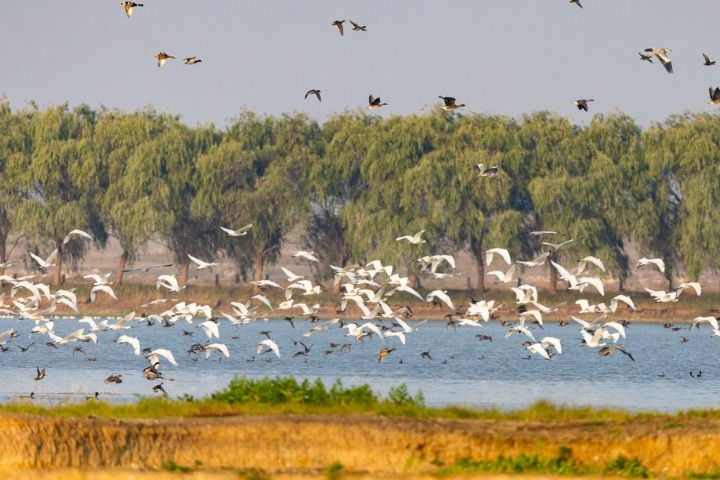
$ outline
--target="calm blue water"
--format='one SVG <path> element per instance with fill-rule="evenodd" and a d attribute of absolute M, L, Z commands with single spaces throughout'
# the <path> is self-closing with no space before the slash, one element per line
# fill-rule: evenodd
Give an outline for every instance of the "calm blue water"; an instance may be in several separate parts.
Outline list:
<path fill-rule="evenodd" d="M 534 355 L 530 360 L 520 335 L 504 339 L 507 328 L 491 322 L 484 328 L 461 327 L 457 332 L 446 329 L 444 322 L 431 322 L 409 336 L 405 347 L 396 339 L 354 341 L 336 326 L 305 339 L 301 334 L 314 325 L 297 319 L 295 330 L 284 320 L 259 321 L 242 327 L 220 324 L 220 341 L 229 347 L 230 359 L 217 355 L 195 361 L 187 352 L 192 343 L 203 343 L 208 339 L 201 329 L 182 321 L 172 328 L 137 326 L 129 330 L 98 332 L 99 344 L 75 343 L 52 348 L 45 345 L 48 336 L 28 333 L 35 324 L 25 320 L 2 320 L 0 331 L 13 327 L 21 336 L 5 340 L 9 350 L 0 354 L 0 402 L 16 401 L 33 390 L 37 402 L 52 403 L 68 400 L 82 401 L 97 390 L 108 401 L 123 402 L 154 395 L 152 387 L 163 380 L 149 381 L 140 373 L 149 361 L 133 354 L 131 346 L 113 343 L 120 333 L 140 337 L 141 347 L 170 348 L 179 364 L 176 368 L 163 360 L 159 370 L 174 381 L 164 380 L 164 387 L 171 396 L 186 394 L 199 398 L 222 388 L 236 375 L 254 378 L 292 375 L 301 378 L 321 378 L 329 384 L 339 377 L 345 385 L 370 384 L 373 389 L 384 394 L 389 388 L 404 382 L 413 393 L 421 389 L 428 405 L 459 405 L 508 409 L 523 407 L 543 398 L 562 404 L 622 407 L 634 410 L 674 411 L 702 407 L 720 407 L 720 371 L 717 358 L 720 338 L 710 338 L 710 329 L 672 331 L 656 324 L 632 324 L 627 330 L 626 349 L 634 355 L 635 363 L 620 352 L 605 358 L 581 344 L 577 327 L 547 324 L 544 331 L 536 330 L 536 338 L 548 335 L 562 338 L 564 352 L 548 361 Z M 281 348 L 281 359 L 271 354 L 257 355 L 256 347 L 265 329 Z M 65 335 L 85 325 L 73 319 L 58 319 L 54 330 Z M 352 351 L 325 355 L 330 342 L 353 344 Z M 313 349 L 307 357 L 292 357 L 302 347 L 293 345 L 292 340 L 302 340 Z M 399 348 L 379 363 L 376 354 L 384 346 Z M 123 384 L 104 384 L 109 374 L 123 374 Z M 36 366 L 47 369 L 46 379 L 35 382 Z M 476 340 L 477 333 L 493 336 L 493 342 Z M 27 346 L 32 340 L 36 344 L 24 353 L 17 346 Z M 434 360 L 420 358 L 423 351 L 429 351 Z M 688 372 L 702 371 L 702 378 L 692 378 Z M 72 351 L 81 345 L 88 356 Z M 183 335 L 182 329 L 194 332 L 193 336 Z M 681 344 L 680 336 L 690 339 Z"/>

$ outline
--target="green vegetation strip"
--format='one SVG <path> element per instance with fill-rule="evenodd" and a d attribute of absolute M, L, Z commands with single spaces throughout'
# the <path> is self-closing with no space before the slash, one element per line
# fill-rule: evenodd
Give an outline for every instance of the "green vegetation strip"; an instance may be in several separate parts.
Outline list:
<path fill-rule="evenodd" d="M 608 422 L 647 418 L 667 418 L 667 428 L 681 428 L 683 419 L 720 417 L 720 410 L 690 410 L 672 415 L 649 412 L 635 413 L 623 410 L 591 407 L 556 405 L 546 401 L 539 401 L 526 408 L 508 411 L 495 408 L 477 409 L 456 406 L 426 407 L 422 390 L 412 395 L 404 383 L 392 388 L 384 396 L 373 391 L 368 384 L 346 388 L 339 379 L 329 389 L 320 379 L 299 381 L 293 377 L 251 379 L 236 376 L 226 388 L 202 399 L 184 396 L 174 399 L 167 397 L 140 397 L 136 403 L 115 404 L 94 400 L 83 402 L 45 405 L 23 402 L 0 405 L 0 412 L 35 414 L 63 417 L 142 418 L 217 416 L 244 414 L 369 414 L 423 418 L 473 419 L 532 421 L 561 421 L 580 420 L 591 421 L 598 425 Z"/>

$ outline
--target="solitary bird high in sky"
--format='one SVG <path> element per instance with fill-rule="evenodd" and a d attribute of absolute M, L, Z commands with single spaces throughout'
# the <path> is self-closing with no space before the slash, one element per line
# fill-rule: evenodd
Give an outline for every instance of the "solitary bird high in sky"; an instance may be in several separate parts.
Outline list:
<path fill-rule="evenodd" d="M 321 91 L 318 89 L 312 89 L 307 91 L 304 98 L 307 99 L 309 95 L 314 95 L 317 97 L 318 101 L 322 101 L 321 96 Z"/>
<path fill-rule="evenodd" d="M 124 1 L 119 4 L 124 7 L 125 12 L 128 18 L 132 17 L 134 7 L 144 7 L 144 4 L 140 4 L 130 1 Z"/>

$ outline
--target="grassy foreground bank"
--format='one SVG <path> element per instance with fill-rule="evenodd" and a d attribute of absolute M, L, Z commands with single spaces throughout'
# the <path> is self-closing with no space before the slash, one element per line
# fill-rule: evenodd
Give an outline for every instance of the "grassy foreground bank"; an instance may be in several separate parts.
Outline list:
<path fill-rule="evenodd" d="M 382 398 L 365 386 L 347 388 L 339 384 L 327 387 L 320 382 L 298 382 L 291 378 L 252 380 L 240 378 L 207 399 L 143 399 L 133 405 L 113 405 L 95 401 L 46 407 L 23 404 L 4 405 L 0 410 L 0 472 L 36 471 L 40 469 L 79 469 L 86 472 L 108 469 L 190 475 L 199 478 L 280 478 L 284 475 L 327 478 L 442 478 L 470 478 L 477 475 L 526 474 L 557 476 L 617 476 L 631 478 L 720 478 L 720 460 L 716 454 L 720 441 L 720 410 L 696 410 L 671 415 L 557 406 L 541 402 L 523 410 L 510 411 L 425 407 L 420 392 L 413 395 L 401 384 Z"/>

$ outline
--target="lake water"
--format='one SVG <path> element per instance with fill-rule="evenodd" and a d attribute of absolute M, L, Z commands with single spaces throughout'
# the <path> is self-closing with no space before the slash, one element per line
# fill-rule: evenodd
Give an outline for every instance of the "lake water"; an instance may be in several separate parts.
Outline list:
<path fill-rule="evenodd" d="M 632 324 L 627 330 L 626 348 L 635 357 L 635 363 L 619 352 L 605 358 L 581 343 L 577 326 L 547 323 L 544 331 L 536 330 L 536 337 L 555 336 L 563 340 L 563 353 L 548 361 L 536 355 L 527 360 L 528 352 L 522 345 L 525 336 L 503 337 L 508 328 L 490 321 L 484 328 L 462 327 L 456 331 L 446 329 L 445 322 L 430 322 L 409 336 L 405 347 L 395 338 L 354 341 L 338 325 L 305 339 L 302 334 L 315 324 L 295 319 L 296 329 L 284 320 L 260 321 L 237 327 L 221 321 L 219 341 L 227 345 L 231 355 L 227 359 L 214 352 L 212 358 L 195 360 L 187 353 L 192 343 L 203 343 L 208 339 L 202 330 L 183 321 L 171 328 L 141 325 L 128 330 L 98 332 L 99 343 L 72 343 L 54 348 L 47 346 L 48 336 L 36 334 L 29 338 L 33 322 L 10 319 L 2 320 L 0 332 L 12 327 L 21 334 L 16 338 L 4 339 L 9 350 L 0 354 L 0 402 L 16 401 L 33 391 L 37 402 L 52 403 L 68 400 L 80 401 L 97 391 L 108 401 L 125 402 L 153 395 L 152 386 L 161 383 L 172 398 L 185 394 L 200 398 L 225 387 L 235 375 L 253 378 L 285 376 L 314 379 L 319 377 L 328 385 L 339 378 L 347 386 L 367 383 L 377 392 L 386 393 L 389 388 L 405 383 L 413 394 L 421 389 L 429 406 L 454 405 L 515 409 L 543 399 L 562 404 L 622 407 L 633 410 L 671 411 L 720 406 L 720 369 L 718 365 L 719 338 L 710 336 L 710 327 L 674 332 L 658 324 Z M 170 348 L 179 364 L 176 368 L 163 360 L 159 369 L 168 380 L 147 381 L 140 371 L 149 364 L 144 357 L 134 355 L 131 346 L 113 342 L 121 333 L 139 337 L 142 347 Z M 281 357 L 256 353 L 256 346 L 263 337 L 259 332 L 267 330 L 280 347 Z M 56 333 L 67 334 L 85 325 L 73 319 L 58 319 L 55 326 Z M 327 354 L 330 343 L 352 343 L 352 350 Z M 379 363 L 375 354 L 384 346 L 398 348 Z M 292 357 L 303 348 L 292 341 L 304 341 L 312 350 L 307 356 Z M 123 374 L 123 384 L 104 384 L 109 374 Z M 46 378 L 35 382 L 36 366 L 46 369 Z M 493 342 L 475 339 L 477 333 L 493 336 Z M 32 341 L 36 343 L 24 353 L 17 346 L 25 347 Z M 690 372 L 703 371 L 700 378 L 691 377 Z M 420 357 L 427 350 L 433 360 Z M 81 345 L 86 355 L 73 350 Z M 193 332 L 192 336 L 184 335 L 182 329 Z"/>

